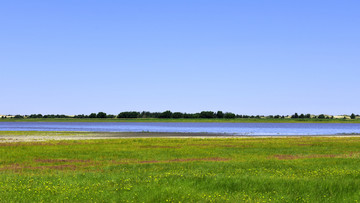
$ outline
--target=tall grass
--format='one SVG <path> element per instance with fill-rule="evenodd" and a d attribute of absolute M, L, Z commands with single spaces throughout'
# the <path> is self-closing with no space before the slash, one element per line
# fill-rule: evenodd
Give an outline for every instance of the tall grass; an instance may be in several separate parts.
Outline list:
<path fill-rule="evenodd" d="M 90 201 L 97 202 L 201 202 L 242 202 L 280 201 L 287 202 L 301 201 L 310 202 L 353 202 L 360 199 L 360 138 L 307 138 L 210 139 L 168 139 L 164 138 L 64 141 L 54 141 L 34 143 L 0 143 L 0 202 L 26 201 L 47 202 L 69 201 L 76 202 Z"/>

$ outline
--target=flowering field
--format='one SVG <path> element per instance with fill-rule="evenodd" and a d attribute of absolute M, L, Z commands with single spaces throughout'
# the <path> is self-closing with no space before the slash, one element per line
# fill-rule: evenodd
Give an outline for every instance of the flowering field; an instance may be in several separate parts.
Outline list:
<path fill-rule="evenodd" d="M 329 138 L 313 137 L 303 137 L 299 138 L 231 138 L 223 139 L 217 138 L 201 139 L 189 138 L 185 139 L 169 138 L 143 138 L 53 141 L 37 142 L 0 142 L 0 202 L 22 201 L 53 202 L 67 201 L 76 202 L 212 202 L 240 202 L 280 201 L 289 202 L 297 201 L 312 202 L 354 202 L 360 199 L 360 137 Z"/>

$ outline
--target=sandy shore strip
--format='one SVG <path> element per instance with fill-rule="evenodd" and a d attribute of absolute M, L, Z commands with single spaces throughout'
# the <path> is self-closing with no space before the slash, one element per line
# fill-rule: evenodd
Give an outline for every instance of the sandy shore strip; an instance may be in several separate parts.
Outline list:
<path fill-rule="evenodd" d="M 208 133 L 174 133 L 152 132 L 55 132 L 39 132 L 38 134 L 35 132 L 28 133 L 24 132 L 20 135 L 13 132 L 15 131 L 7 132 L 0 132 L 0 143 L 9 142 L 30 142 L 58 140 L 83 140 L 106 139 L 115 139 L 138 138 L 200 138 L 204 139 L 207 138 L 287 138 L 310 137 L 360 137 L 360 134 L 342 135 L 324 135 L 308 136 L 310 135 L 302 136 L 248 136 L 220 133 L 222 134 Z"/>

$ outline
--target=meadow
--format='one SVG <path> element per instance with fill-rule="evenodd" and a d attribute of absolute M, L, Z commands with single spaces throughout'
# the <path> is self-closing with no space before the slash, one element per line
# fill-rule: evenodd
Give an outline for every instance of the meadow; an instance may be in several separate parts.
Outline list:
<path fill-rule="evenodd" d="M 78 202 L 241 202 L 268 202 L 272 201 L 289 202 L 355 202 L 360 200 L 360 137 L 295 137 L 291 138 L 186 138 L 140 138 L 85 140 L 71 140 L 36 142 L 0 142 L 0 202 L 61 202 L 65 201 Z M 57 132 L 41 132 L 43 136 L 51 135 Z M 9 137 L 13 132 L 5 132 Z M 13 134 L 19 135 L 18 131 Z"/>
<path fill-rule="evenodd" d="M 246 118 L 224 119 L 219 119 L 215 118 L 211 119 L 201 118 L 190 119 L 186 118 L 186 119 L 182 118 L 178 119 L 170 118 L 171 119 L 149 118 L 132 118 L 128 119 L 122 118 L 66 118 L 19 118 L 21 119 L 13 118 L 8 118 L 6 119 L 0 119 L 0 122 L 195 122 L 218 123 L 360 123 L 360 119 L 318 119 L 314 118 L 310 119 L 299 119 L 301 118 L 296 119 L 284 118 L 285 119 L 279 118 L 278 119 L 272 118 Z"/>

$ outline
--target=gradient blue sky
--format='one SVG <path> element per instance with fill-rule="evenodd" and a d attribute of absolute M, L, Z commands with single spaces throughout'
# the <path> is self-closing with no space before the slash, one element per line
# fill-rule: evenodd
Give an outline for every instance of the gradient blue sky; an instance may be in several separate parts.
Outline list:
<path fill-rule="evenodd" d="M 279 0 L 257 0 L 251 1 L 229 0 L 222 1 L 206 0 L 157 1 L 73 0 L 50 1 L 46 0 L 13 0 L 0 2 L 0 76 L 2 84 L 0 88 L 0 114 L 85 114 L 102 111 L 115 114 L 130 110 L 198 112 L 203 110 L 230 111 L 239 114 L 275 114 L 310 113 L 343 114 L 360 113 L 359 77 L 360 73 L 360 1 L 304 0 L 299 1 Z"/>

